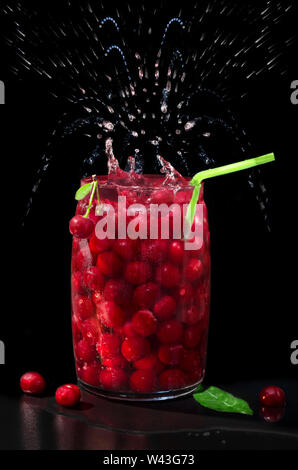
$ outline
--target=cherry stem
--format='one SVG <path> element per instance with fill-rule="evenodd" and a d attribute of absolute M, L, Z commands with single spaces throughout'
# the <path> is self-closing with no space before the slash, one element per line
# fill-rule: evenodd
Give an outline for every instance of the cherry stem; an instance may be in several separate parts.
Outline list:
<path fill-rule="evenodd" d="M 97 190 L 97 196 L 99 199 L 98 187 L 98 183 L 96 179 L 95 181 L 94 179 L 93 184 L 91 195 L 89 200 L 89 204 L 87 209 L 86 212 L 83 217 L 88 218 L 92 204 L 96 188 Z"/>

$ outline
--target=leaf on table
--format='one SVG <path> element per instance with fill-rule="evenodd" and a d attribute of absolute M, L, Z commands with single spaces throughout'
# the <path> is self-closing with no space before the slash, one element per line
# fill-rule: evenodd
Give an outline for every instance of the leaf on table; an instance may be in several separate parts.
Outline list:
<path fill-rule="evenodd" d="M 249 405 L 245 400 L 238 398 L 233 395 L 214 386 L 210 386 L 205 390 L 201 391 L 197 391 L 192 395 L 198 403 L 207 408 L 217 411 L 237 413 L 245 414 L 249 415 L 253 415 L 253 412 Z"/>

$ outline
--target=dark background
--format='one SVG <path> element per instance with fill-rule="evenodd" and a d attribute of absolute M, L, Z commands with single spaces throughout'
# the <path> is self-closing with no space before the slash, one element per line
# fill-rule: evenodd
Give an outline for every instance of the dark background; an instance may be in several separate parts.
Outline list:
<path fill-rule="evenodd" d="M 289 50 L 285 48 L 286 69 L 284 73 L 274 70 L 249 85 L 249 94 L 242 100 L 237 88 L 243 86 L 236 77 L 231 77 L 229 106 L 236 112 L 252 143 L 253 157 L 274 151 L 277 161 L 262 168 L 262 176 L 268 190 L 272 223 L 271 233 L 267 231 L 252 190 L 247 185 L 247 174 L 232 175 L 206 183 L 205 194 L 209 212 L 212 249 L 212 303 L 206 381 L 213 384 L 260 378 L 296 378 L 298 369 L 290 363 L 290 343 L 298 337 L 297 321 L 296 194 L 297 125 L 298 107 L 290 103 L 291 82 L 298 79 L 297 43 Z M 0 368 L 1 388 L 7 388 L 11 393 L 16 392 L 19 375 L 28 370 L 38 370 L 46 376 L 52 386 L 75 379 L 72 351 L 70 316 L 70 273 L 71 237 L 68 232 L 68 222 L 75 210 L 74 194 L 79 184 L 80 171 L 74 156 L 84 151 L 82 142 L 67 140 L 57 151 L 57 158 L 44 180 L 23 229 L 20 223 L 40 159 L 57 121 L 68 105 L 61 99 L 56 100 L 50 96 L 47 82 L 27 74 L 13 75 L 8 66 L 11 61 L 11 50 L 2 39 L 3 53 L 1 58 L 0 77 L 6 85 L 6 105 L 0 107 L 2 180 L 2 286 L 0 328 L 0 338 L 6 344 L 6 365 Z M 163 25 L 178 12 L 176 5 L 164 2 L 158 17 L 158 24 Z M 154 43 L 147 45 L 149 59 L 157 51 Z M 292 15 L 285 26 L 291 29 L 298 18 Z M 226 156 L 230 152 L 220 140 L 217 145 Z M 105 173 L 105 161 L 101 159 L 97 172 Z M 54 3 L 43 2 L 43 10 L 54 9 Z M 244 159 L 235 153 L 233 161 Z"/>

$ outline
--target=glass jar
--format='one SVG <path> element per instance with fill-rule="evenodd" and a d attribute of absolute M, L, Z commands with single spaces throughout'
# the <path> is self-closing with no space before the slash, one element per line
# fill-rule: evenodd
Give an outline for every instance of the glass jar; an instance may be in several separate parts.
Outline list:
<path fill-rule="evenodd" d="M 178 186 L 164 185 L 164 176 L 143 175 L 140 182 L 112 181 L 105 176 L 97 177 L 100 201 L 94 200 L 89 215 L 94 224 L 94 231 L 88 239 L 73 238 L 71 275 L 72 295 L 72 322 L 74 351 L 78 381 L 88 391 L 111 398 L 131 400 L 157 400 L 177 397 L 192 392 L 203 380 L 205 369 L 209 316 L 210 282 L 210 241 L 206 206 L 203 200 L 203 185 L 201 190 L 191 234 L 184 223 L 186 211 L 193 189 L 188 180 Z M 89 202 L 90 194 L 78 203 L 76 213 L 84 216 Z M 84 178 L 81 185 L 91 182 L 92 178 Z"/>

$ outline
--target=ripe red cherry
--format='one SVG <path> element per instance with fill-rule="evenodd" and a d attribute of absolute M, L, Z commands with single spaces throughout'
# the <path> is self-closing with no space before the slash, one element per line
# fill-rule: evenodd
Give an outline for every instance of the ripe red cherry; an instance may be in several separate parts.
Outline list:
<path fill-rule="evenodd" d="M 180 366 L 183 371 L 187 372 L 191 372 L 197 370 L 199 370 L 201 366 L 201 359 L 199 354 L 198 351 L 194 350 L 184 350 L 182 359 L 180 362 Z"/>
<path fill-rule="evenodd" d="M 135 288 L 133 296 L 133 303 L 137 308 L 146 309 L 151 308 L 156 301 L 160 295 L 160 288 L 157 284 L 152 282 L 148 282 L 139 286 Z"/>
<path fill-rule="evenodd" d="M 151 370 L 156 373 L 158 374 L 163 370 L 165 366 L 163 365 L 155 354 L 152 353 L 134 362 L 133 364 L 136 369 L 147 370 Z"/>
<path fill-rule="evenodd" d="M 152 271 L 150 266 L 147 262 L 143 261 L 137 261 L 133 262 L 130 262 L 126 267 L 124 275 L 126 280 L 132 284 L 134 285 L 138 285 L 146 283 L 151 277 Z"/>
<path fill-rule="evenodd" d="M 90 344 L 94 346 L 98 340 L 100 335 L 101 335 L 101 330 L 99 322 L 97 318 L 95 317 L 91 317 L 81 323 L 80 328 L 81 326 L 81 331 L 84 339 Z"/>
<path fill-rule="evenodd" d="M 158 357 L 160 361 L 164 364 L 171 365 L 178 365 L 181 361 L 183 359 L 184 349 L 182 345 L 181 344 L 171 345 L 166 345 L 168 344 L 160 346 L 160 347 L 158 351 Z"/>
<path fill-rule="evenodd" d="M 74 298 L 73 305 L 74 310 L 75 314 L 77 314 L 82 321 L 92 316 L 93 314 L 93 305 L 89 297 L 81 295 L 82 296 L 77 296 Z"/>
<path fill-rule="evenodd" d="M 88 384 L 92 386 L 98 386 L 99 384 L 99 376 L 100 368 L 99 370 L 100 365 L 95 362 L 91 364 L 84 364 L 84 366 L 78 370 L 78 375 L 81 380 L 87 384 Z"/>
<path fill-rule="evenodd" d="M 199 309 L 199 308 L 194 305 L 190 305 L 192 306 L 186 308 L 182 310 L 180 317 L 181 317 L 181 321 L 189 325 L 194 325 L 199 322 L 203 318 L 204 314 L 204 311 Z"/>
<path fill-rule="evenodd" d="M 157 320 L 151 311 L 147 310 L 139 310 L 139 311 L 135 313 L 132 319 L 132 325 L 135 332 L 140 335 L 144 337 L 149 336 L 155 333 L 157 329 Z"/>
<path fill-rule="evenodd" d="M 172 344 L 177 342 L 182 338 L 183 332 L 183 328 L 182 324 L 175 319 L 174 319 L 163 322 L 160 326 L 157 335 L 158 338 L 160 342 L 165 343 Z"/>
<path fill-rule="evenodd" d="M 109 238 L 101 239 L 100 239 L 96 237 L 98 236 L 94 235 L 90 238 L 89 242 L 89 246 L 91 253 L 95 256 L 96 256 L 100 253 L 110 250 L 113 244 L 114 240 L 110 240 Z"/>
<path fill-rule="evenodd" d="M 111 357 L 103 358 L 102 361 L 103 366 L 110 369 L 116 369 L 120 368 L 122 369 L 126 369 L 128 365 L 128 363 L 119 353 L 118 355 Z"/>
<path fill-rule="evenodd" d="M 24 374 L 23 374 L 20 380 L 20 386 L 23 392 L 29 394 L 34 394 L 38 395 L 43 393 L 46 387 L 46 383 L 45 380 L 42 375 L 36 372 L 28 372 Z"/>
<path fill-rule="evenodd" d="M 184 305 L 189 303 L 194 297 L 194 290 L 191 284 L 188 282 L 183 281 L 179 286 L 176 292 L 176 297 L 177 301 L 180 305 Z"/>
<path fill-rule="evenodd" d="M 111 328 L 122 326 L 125 320 L 125 313 L 115 302 L 111 301 L 105 301 L 97 306 L 97 317 L 106 327 Z"/>
<path fill-rule="evenodd" d="M 186 385 L 186 376 L 182 370 L 175 368 L 171 369 L 168 369 L 162 372 L 159 377 L 159 381 L 162 389 L 165 390 L 177 389 L 182 388 Z"/>
<path fill-rule="evenodd" d="M 85 239 L 89 237 L 92 233 L 94 229 L 94 224 L 92 220 L 88 218 L 86 218 L 81 215 L 76 215 L 70 220 L 69 227 L 70 233 L 74 236 L 81 239 Z"/>
<path fill-rule="evenodd" d="M 83 339 L 76 344 L 75 348 L 75 352 L 76 360 L 81 362 L 85 362 L 89 363 L 94 361 L 96 358 L 96 351 L 94 346 L 90 344 L 87 340 Z"/>
<path fill-rule="evenodd" d="M 180 274 L 179 269 L 172 264 L 170 263 L 165 263 L 157 267 L 155 274 L 155 278 L 157 282 L 158 282 L 163 286 L 168 288 L 175 287 L 179 284 L 180 280 Z"/>
<path fill-rule="evenodd" d="M 170 242 L 169 251 L 169 257 L 171 261 L 175 264 L 178 263 L 178 264 L 182 263 L 183 260 L 185 256 L 184 245 L 185 244 L 181 241 L 177 240 Z"/>
<path fill-rule="evenodd" d="M 132 287 L 128 283 L 121 279 L 112 279 L 106 282 L 104 289 L 104 299 L 108 301 L 113 301 L 120 305 L 127 306 L 131 301 L 132 291 Z"/>
<path fill-rule="evenodd" d="M 80 390 L 78 386 L 71 384 L 67 384 L 60 386 L 56 391 L 55 396 L 56 402 L 60 405 L 66 407 L 72 407 L 78 404 L 80 400 L 81 396 Z"/>
<path fill-rule="evenodd" d="M 154 306 L 154 313 L 158 320 L 167 320 L 173 316 L 175 312 L 176 308 L 176 303 L 174 299 L 170 296 L 163 296 Z"/>
<path fill-rule="evenodd" d="M 150 350 L 150 345 L 148 341 L 144 338 L 136 335 L 132 335 L 125 338 L 121 346 L 121 352 L 125 359 L 126 359 L 130 362 L 136 361 L 149 354 Z"/>
<path fill-rule="evenodd" d="M 203 273 L 203 266 L 202 261 L 196 258 L 191 258 L 187 264 L 186 269 L 186 277 L 188 281 L 193 282 L 197 281 L 198 280 L 202 277 Z"/>
<path fill-rule="evenodd" d="M 260 392 L 259 396 L 259 400 L 262 405 L 272 407 L 281 407 L 285 405 L 285 395 L 284 391 L 280 388 L 276 386 L 268 386 L 264 388 Z"/>
<path fill-rule="evenodd" d="M 115 277 L 119 275 L 121 273 L 123 265 L 121 260 L 120 259 L 114 252 L 108 251 L 99 254 L 97 260 L 97 266 L 101 273 L 109 277 Z"/>
<path fill-rule="evenodd" d="M 190 326 L 186 328 L 185 327 L 183 338 L 183 344 L 185 347 L 190 349 L 195 347 L 199 344 L 202 334 L 202 328 L 200 324 L 195 324 L 197 325 Z"/>
<path fill-rule="evenodd" d="M 108 368 L 110 369 L 105 369 L 101 371 L 99 377 L 101 385 L 106 389 L 113 390 L 118 390 L 126 388 L 128 380 L 128 376 L 126 372 L 122 369 L 120 368 L 114 369 Z"/>
<path fill-rule="evenodd" d="M 84 271 L 83 276 L 84 283 L 87 289 L 91 291 L 95 291 L 102 290 L 104 286 L 105 281 L 104 277 L 101 273 L 97 267 L 93 266 Z"/>
<path fill-rule="evenodd" d="M 152 370 L 138 370 L 134 372 L 133 372 L 130 377 L 130 386 L 133 391 L 140 393 L 149 393 L 155 390 L 157 386 L 157 378 L 155 374 Z"/>
<path fill-rule="evenodd" d="M 167 256 L 168 250 L 168 241 L 166 240 L 152 240 L 148 239 L 150 240 L 143 240 L 141 243 L 141 258 L 152 263 L 160 263 L 160 262 L 165 260 Z"/>
<path fill-rule="evenodd" d="M 136 333 L 133 328 L 131 321 L 130 322 L 126 322 L 122 328 L 122 333 L 124 337 L 135 336 L 136 336 Z"/>
<path fill-rule="evenodd" d="M 138 240 L 133 240 L 128 238 L 126 239 L 117 239 L 114 244 L 113 248 L 116 253 L 123 259 L 128 261 L 133 259 L 137 256 L 138 250 L 139 245 Z"/>
<path fill-rule="evenodd" d="M 75 294 L 79 294 L 82 295 L 86 294 L 86 290 L 83 281 L 83 277 L 81 272 L 80 271 L 76 271 L 75 273 L 74 271 L 71 277 L 72 292 Z"/>
<path fill-rule="evenodd" d="M 120 343 L 121 343 L 119 335 L 112 333 L 104 333 L 100 338 L 98 343 L 96 345 L 96 349 L 101 358 L 110 358 L 119 354 L 120 348 Z"/>

